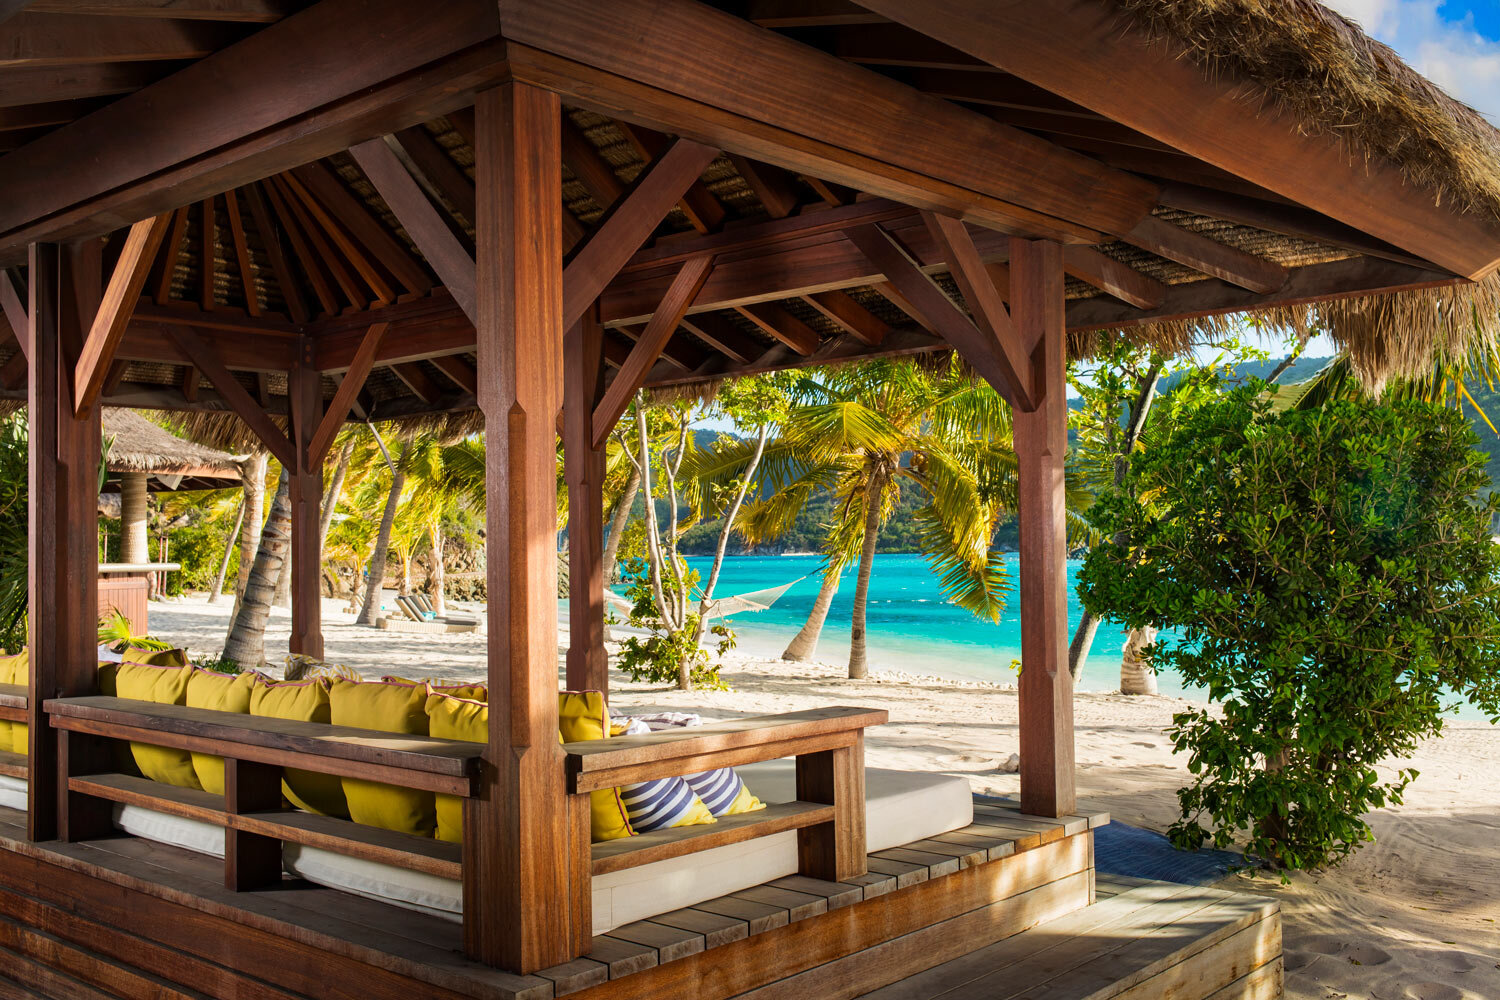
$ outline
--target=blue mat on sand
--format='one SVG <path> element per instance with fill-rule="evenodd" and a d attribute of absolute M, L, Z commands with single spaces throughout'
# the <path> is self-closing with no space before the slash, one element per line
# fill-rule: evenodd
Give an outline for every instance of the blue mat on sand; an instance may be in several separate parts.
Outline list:
<path fill-rule="evenodd" d="M 1113 821 L 1095 830 L 1095 863 L 1098 873 L 1196 885 L 1206 885 L 1217 881 L 1233 871 L 1254 864 L 1238 853 L 1208 849 L 1185 851 L 1175 849 L 1164 835 Z"/>

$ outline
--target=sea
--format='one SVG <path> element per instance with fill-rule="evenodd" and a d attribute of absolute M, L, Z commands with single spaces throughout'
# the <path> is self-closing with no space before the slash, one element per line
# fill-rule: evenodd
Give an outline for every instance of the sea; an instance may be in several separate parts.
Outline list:
<path fill-rule="evenodd" d="M 947 601 L 927 561 L 918 554 L 877 554 L 874 559 L 867 608 L 868 659 L 872 670 L 893 670 L 954 679 L 1014 683 L 1021 652 L 1018 593 L 1018 554 L 1006 555 L 1009 596 L 999 623 L 980 619 Z M 715 594 L 723 598 L 797 582 L 767 610 L 736 614 L 730 618 L 740 652 L 768 658 L 778 657 L 809 615 L 821 583 L 821 558 L 815 554 L 726 556 Z M 1082 691 L 1117 691 L 1125 628 L 1105 620 L 1098 629 L 1078 685 Z M 813 659 L 829 663 L 847 663 L 855 574 L 853 566 L 845 570 Z M 1207 702 L 1207 690 L 1184 684 L 1176 674 L 1165 670 L 1158 675 L 1159 694 Z M 1076 576 L 1082 560 L 1068 560 L 1069 638 L 1081 617 L 1083 610 L 1076 591 Z M 713 561 L 707 557 L 688 557 L 689 564 L 705 579 Z M 1457 709 L 1456 718 L 1483 721 L 1481 712 L 1465 704 Z"/>

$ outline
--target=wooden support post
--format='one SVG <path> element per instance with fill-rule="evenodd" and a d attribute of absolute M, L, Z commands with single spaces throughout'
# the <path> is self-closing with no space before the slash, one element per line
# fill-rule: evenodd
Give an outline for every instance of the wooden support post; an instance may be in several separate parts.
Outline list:
<path fill-rule="evenodd" d="M 225 887 L 232 891 L 245 891 L 274 885 L 280 882 L 282 865 L 282 842 L 277 838 L 230 828 L 225 829 Z M 276 811 L 280 809 L 282 768 L 275 766 L 225 758 L 225 811 L 231 815 Z"/>
<path fill-rule="evenodd" d="M 70 245 L 36 244 L 30 248 L 29 316 L 32 328 L 28 361 L 29 395 L 29 630 L 30 668 L 28 713 L 30 744 L 28 837 L 33 840 L 52 840 L 58 833 L 58 742 L 50 730 L 41 704 L 49 698 L 92 694 L 97 666 L 97 497 L 100 454 L 100 418 L 97 404 L 76 411 L 73 392 L 76 364 L 102 295 L 102 262 L 100 241 L 89 240 Z"/>
<path fill-rule="evenodd" d="M 577 957 L 577 944 L 590 924 L 588 870 L 574 871 L 558 725 L 556 665 L 555 452 L 563 368 L 560 101 L 556 94 L 514 81 L 481 93 L 476 100 L 477 278 L 478 401 L 487 425 L 487 559 L 490 726 L 477 797 L 465 800 L 464 859 L 465 952 L 474 959 L 524 974 Z"/>
<path fill-rule="evenodd" d="M 563 431 L 568 504 L 570 641 L 566 661 L 567 689 L 608 691 L 608 661 L 604 646 L 603 485 L 606 451 L 595 447 L 592 438 L 593 411 L 604 392 L 603 336 L 596 304 L 564 337 Z"/>
<path fill-rule="evenodd" d="M 1018 462 L 1018 514 L 1020 529 L 1020 615 L 1022 634 L 1022 670 L 1019 682 L 1020 713 L 1021 799 L 1023 813 L 1055 817 L 1074 812 L 1074 747 L 1071 678 L 1068 667 L 1064 461 L 1067 444 L 1067 413 L 1065 375 L 1064 272 L 1061 247 L 1054 242 L 1011 239 L 1010 266 L 1011 319 L 1032 363 L 1034 410 L 1013 412 L 1014 441 Z"/>
<path fill-rule="evenodd" d="M 323 484 L 323 455 L 313 445 L 323 414 L 320 374 L 313 366 L 313 341 L 304 336 L 300 362 L 287 376 L 298 469 L 292 470 L 290 485 L 291 515 L 291 572 L 292 632 L 289 644 L 290 651 L 322 660 L 324 651 L 321 623 L 321 568 L 322 560 L 320 527 Z"/>
<path fill-rule="evenodd" d="M 93 735 L 63 730 L 56 730 L 42 734 L 49 740 L 55 740 L 57 749 L 57 795 L 58 839 L 69 842 L 105 837 L 112 832 L 112 804 L 105 800 L 73 792 L 69 787 L 69 778 L 112 771 L 116 758 L 110 741 Z M 118 748 L 129 753 L 124 744 L 118 744 Z"/>
<path fill-rule="evenodd" d="M 795 766 L 796 796 L 799 801 L 833 804 L 836 816 L 832 822 L 798 830 L 799 874 L 830 881 L 841 881 L 866 873 L 867 869 L 863 731 L 856 731 L 851 746 L 797 756 Z"/>

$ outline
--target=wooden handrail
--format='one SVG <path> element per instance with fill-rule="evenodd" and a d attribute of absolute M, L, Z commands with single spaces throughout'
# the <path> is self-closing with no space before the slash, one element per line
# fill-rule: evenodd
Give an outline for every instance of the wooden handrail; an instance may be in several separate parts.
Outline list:
<path fill-rule="evenodd" d="M 28 721 L 27 707 L 29 703 L 27 686 L 18 684 L 0 684 L 0 721 L 23 722 Z"/>

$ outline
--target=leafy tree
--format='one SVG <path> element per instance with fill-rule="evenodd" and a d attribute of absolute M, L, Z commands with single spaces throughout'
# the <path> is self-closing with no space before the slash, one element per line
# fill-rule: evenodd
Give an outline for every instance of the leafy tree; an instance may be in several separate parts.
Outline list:
<path fill-rule="evenodd" d="M 1338 862 L 1372 834 L 1361 814 L 1400 799 L 1416 772 L 1405 768 L 1386 780 L 1376 768 L 1382 760 L 1409 755 L 1419 740 L 1441 732 L 1446 699 L 1461 695 L 1500 721 L 1500 550 L 1491 540 L 1489 523 L 1500 501 L 1479 499 L 1487 481 L 1472 429 L 1456 413 L 1417 403 L 1376 404 L 1334 401 L 1320 410 L 1278 412 L 1257 384 L 1186 411 L 1166 438 L 1136 458 L 1122 487 L 1105 492 L 1087 516 L 1105 540 L 1089 553 L 1079 577 L 1085 605 L 1128 626 L 1178 630 L 1146 651 L 1156 664 L 1173 666 L 1187 683 L 1206 687 L 1222 714 L 1199 709 L 1177 714 L 1170 732 L 1177 750 L 1187 750 L 1194 783 L 1178 792 L 1183 816 L 1170 833 L 1179 846 L 1226 845 L 1244 833 L 1251 851 L 1292 869 Z"/>

